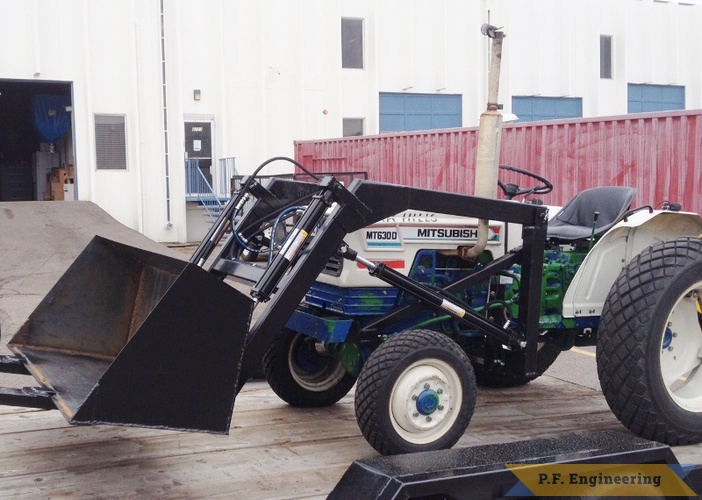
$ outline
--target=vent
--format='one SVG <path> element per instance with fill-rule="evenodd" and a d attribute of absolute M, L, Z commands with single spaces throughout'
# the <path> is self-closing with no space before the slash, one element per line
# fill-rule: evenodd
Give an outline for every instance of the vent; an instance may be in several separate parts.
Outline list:
<path fill-rule="evenodd" d="M 95 115 L 96 167 L 98 170 L 113 170 L 126 169 L 126 149 L 125 116 L 117 116 Z"/>

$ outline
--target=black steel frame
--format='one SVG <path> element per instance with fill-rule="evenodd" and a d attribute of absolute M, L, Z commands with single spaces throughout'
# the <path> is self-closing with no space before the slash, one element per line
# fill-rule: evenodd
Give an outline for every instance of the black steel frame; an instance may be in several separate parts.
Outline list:
<path fill-rule="evenodd" d="M 286 207 L 299 203 L 300 199 L 313 200 L 294 230 L 309 233 L 316 227 L 313 237 L 307 239 L 293 259 L 286 258 L 281 250 L 268 267 L 262 268 L 237 259 L 236 239 L 232 238 L 223 247 L 211 266 L 209 271 L 255 283 L 250 294 L 260 302 L 269 302 L 257 321 L 249 330 L 239 381 L 239 389 L 257 368 L 273 336 L 280 332 L 330 258 L 339 252 L 347 234 L 409 209 L 500 221 L 522 225 L 522 248 L 495 261 L 479 271 L 447 287 L 442 293 L 424 287 L 390 270 L 385 270 L 383 278 L 415 295 L 424 295 L 423 306 L 436 308 L 429 298 L 444 299 L 448 293 L 468 287 L 519 263 L 522 267 L 519 298 L 520 316 L 519 331 L 511 331 L 488 321 L 480 315 L 469 310 L 463 320 L 486 334 L 517 349 L 525 349 L 527 377 L 535 374 L 543 262 L 546 239 L 547 209 L 542 206 L 518 203 L 361 180 L 355 180 L 347 189 L 333 177 L 326 177 L 317 185 L 273 178 L 265 188 L 257 187 L 259 200 L 237 224 L 247 237 L 257 231 L 261 220 L 273 218 Z M 224 213 L 223 218 L 232 218 L 233 213 Z M 402 315 L 408 312 L 401 310 L 393 314 Z M 387 322 L 398 318 L 390 315 Z"/>

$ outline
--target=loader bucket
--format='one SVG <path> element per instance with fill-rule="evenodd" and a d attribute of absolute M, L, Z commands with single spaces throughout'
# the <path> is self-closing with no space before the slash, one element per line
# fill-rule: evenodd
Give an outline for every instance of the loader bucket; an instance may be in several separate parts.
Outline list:
<path fill-rule="evenodd" d="M 53 401 L 71 424 L 113 424 L 223 433 L 228 433 L 236 393 L 238 376 L 253 306 L 252 300 L 196 265 L 101 238 L 95 237 L 55 285 L 8 344 L 11 350 L 21 357 L 29 370 L 42 385 L 54 392 Z"/>

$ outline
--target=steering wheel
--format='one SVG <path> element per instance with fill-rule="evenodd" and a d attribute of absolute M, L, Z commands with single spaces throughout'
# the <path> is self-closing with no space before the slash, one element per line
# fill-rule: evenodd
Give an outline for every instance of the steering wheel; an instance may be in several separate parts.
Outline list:
<path fill-rule="evenodd" d="M 506 198 L 510 200 L 518 196 L 532 194 L 547 194 L 553 190 L 553 186 L 551 182 L 539 175 L 529 171 L 516 167 L 508 165 L 500 164 L 499 169 L 515 172 L 535 180 L 541 183 L 532 187 L 526 188 L 522 188 L 518 185 L 513 183 L 506 183 L 498 179 L 498 184 L 504 193 Z"/>

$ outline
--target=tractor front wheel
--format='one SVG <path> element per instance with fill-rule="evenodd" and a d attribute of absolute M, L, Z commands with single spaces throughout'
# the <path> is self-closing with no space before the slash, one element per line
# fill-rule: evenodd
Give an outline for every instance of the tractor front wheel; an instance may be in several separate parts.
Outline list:
<path fill-rule="evenodd" d="M 322 407 L 334 404 L 346 395 L 355 383 L 356 377 L 347 372 L 340 360 L 326 352 L 324 344 L 312 338 L 286 329 L 270 346 L 263 358 L 263 370 L 266 378 L 273 391 L 283 400 L 294 407 Z"/>
<path fill-rule="evenodd" d="M 639 436 L 671 445 L 693 444 L 702 441 L 702 239 L 687 237 L 655 244 L 634 258 L 615 282 L 605 302 L 600 322 L 597 345 L 597 366 L 602 389 L 610 407 L 622 423 Z"/>
<path fill-rule="evenodd" d="M 415 330 L 397 334 L 380 345 L 369 358 L 359 376 L 355 397 L 355 406 L 358 425 L 367 441 L 379 452 L 385 455 L 444 449 L 452 447 L 464 433 L 473 414 L 476 398 L 476 384 L 473 369 L 467 356 L 455 342 L 445 335 L 429 330 Z"/>

